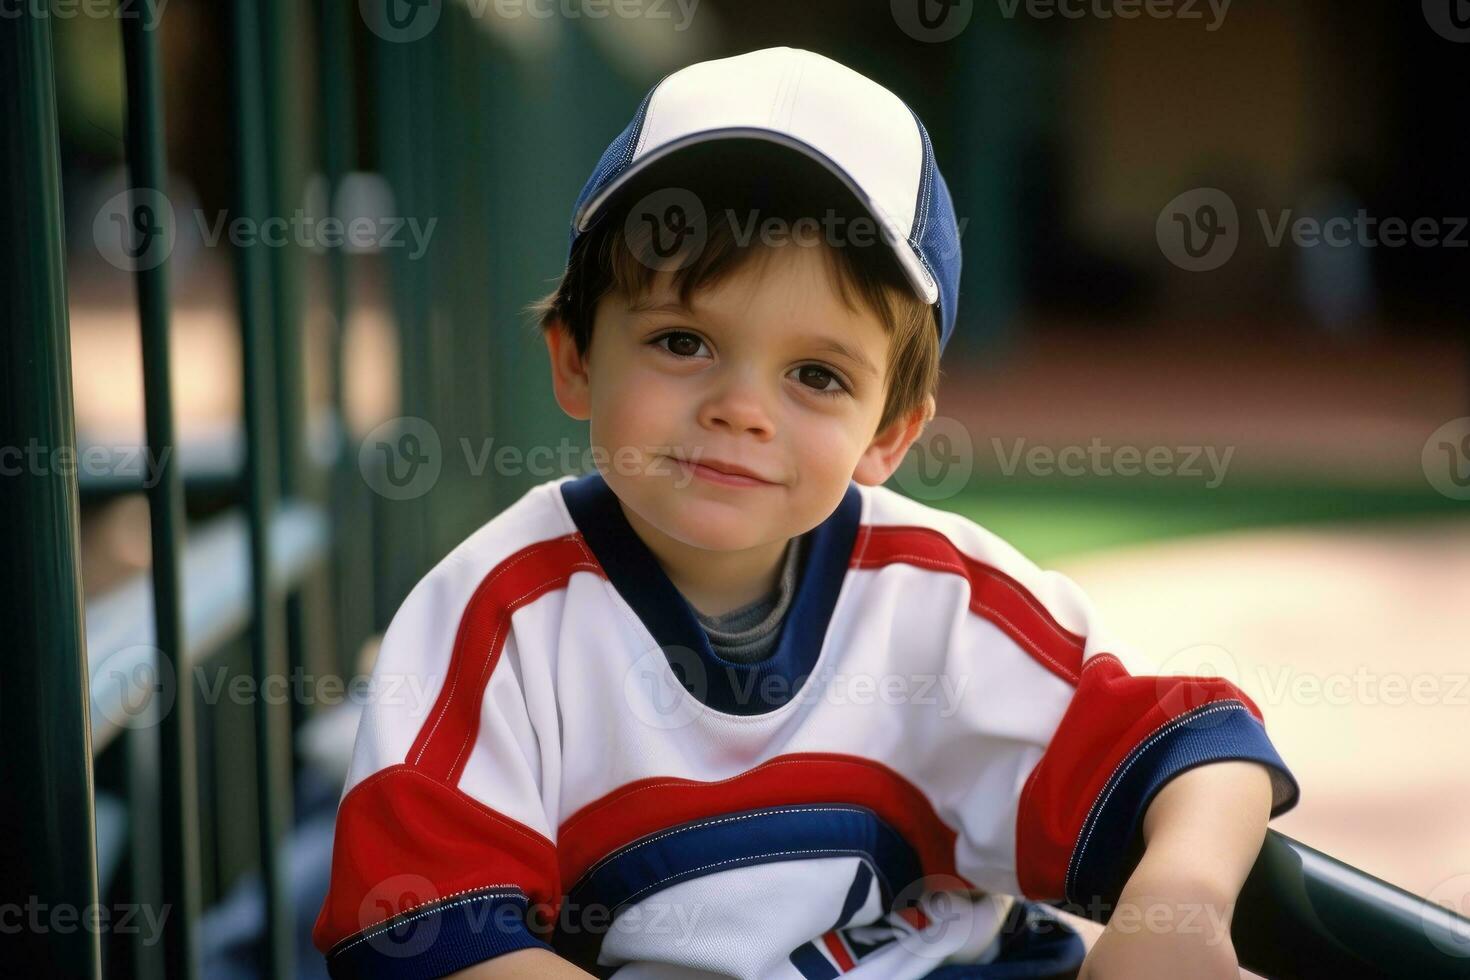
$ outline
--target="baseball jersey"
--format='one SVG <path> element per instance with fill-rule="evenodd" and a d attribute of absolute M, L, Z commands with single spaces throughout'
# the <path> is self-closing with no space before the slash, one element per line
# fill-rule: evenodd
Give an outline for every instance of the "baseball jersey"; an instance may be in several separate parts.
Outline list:
<path fill-rule="evenodd" d="M 384 634 L 337 819 L 330 888 L 313 933 L 333 976 L 439 976 L 527 946 L 548 946 L 594 975 L 630 980 L 686 978 L 911 978 L 994 960 L 1017 898 L 1094 907 L 1115 899 L 1139 855 L 1142 812 L 1164 782 L 1192 766 L 1225 759 L 1256 760 L 1271 772 L 1273 817 L 1296 804 L 1297 784 L 1269 740 L 1257 705 L 1225 679 L 1154 676 L 1104 627 L 1079 587 L 1058 572 L 1044 571 L 978 523 L 889 491 L 851 483 L 837 509 L 816 528 L 774 653 L 752 664 L 726 662 L 714 654 L 694 612 L 632 528 L 608 484 L 597 472 L 539 484 L 457 547 L 413 588 Z"/>

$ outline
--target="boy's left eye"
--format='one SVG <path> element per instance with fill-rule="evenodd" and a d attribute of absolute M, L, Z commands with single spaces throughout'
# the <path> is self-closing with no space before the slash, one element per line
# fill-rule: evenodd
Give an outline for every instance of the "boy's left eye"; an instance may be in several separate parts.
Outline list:
<path fill-rule="evenodd" d="M 807 364 L 794 369 L 797 380 L 817 393 L 836 395 L 845 393 L 847 389 L 835 373 L 819 365 L 813 364 Z"/>

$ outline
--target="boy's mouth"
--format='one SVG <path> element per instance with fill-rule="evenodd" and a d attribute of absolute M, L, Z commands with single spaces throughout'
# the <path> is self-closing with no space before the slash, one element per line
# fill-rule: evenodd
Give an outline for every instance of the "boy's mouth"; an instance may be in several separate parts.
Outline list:
<path fill-rule="evenodd" d="M 702 459 L 696 461 L 679 457 L 671 457 L 687 474 L 715 483 L 728 486 L 743 486 L 747 487 L 776 486 L 775 482 L 767 479 L 745 467 L 715 459 Z"/>

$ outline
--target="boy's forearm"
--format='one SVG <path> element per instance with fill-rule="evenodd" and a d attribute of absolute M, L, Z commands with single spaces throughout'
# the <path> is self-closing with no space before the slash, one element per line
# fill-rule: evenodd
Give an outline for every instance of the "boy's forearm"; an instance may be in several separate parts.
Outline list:
<path fill-rule="evenodd" d="M 1264 840 L 1272 793 L 1270 775 L 1256 762 L 1230 761 L 1205 764 L 1175 776 L 1161 789 L 1147 809 L 1143 823 L 1144 854 L 1120 893 L 1106 928 L 1090 950 L 1079 975 L 1082 980 L 1170 980 L 1182 976 L 1224 980 L 1240 975 L 1230 933 L 1236 899 Z"/>
<path fill-rule="evenodd" d="M 530 948 L 502 955 L 452 975 L 450 980 L 511 980 L 515 978 L 535 978 L 539 980 L 575 980 L 592 977 L 588 973 L 546 949 Z"/>
<path fill-rule="evenodd" d="M 1172 894 L 1185 898 L 1231 905 L 1237 897 L 1264 841 L 1272 797 L 1270 775 L 1262 765 L 1247 760 L 1209 763 L 1187 771 L 1169 781 L 1152 800 L 1143 820 L 1144 853 L 1125 887 L 1124 894 L 1146 892 L 1151 895 Z"/>

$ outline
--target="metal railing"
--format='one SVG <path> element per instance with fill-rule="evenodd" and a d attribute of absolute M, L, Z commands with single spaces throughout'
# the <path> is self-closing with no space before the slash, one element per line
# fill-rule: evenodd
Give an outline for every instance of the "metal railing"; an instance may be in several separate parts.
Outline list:
<path fill-rule="evenodd" d="M 0 846 L 7 899 L 91 908 L 98 898 L 80 566 L 78 494 L 74 479 L 53 467 L 0 481 L 0 507 L 11 541 L 10 560 L 3 563 L 0 629 L 6 647 L 0 714 L 16 739 L 0 766 L 7 795 Z M 4 444 L 19 445 L 32 438 L 48 448 L 74 445 L 58 133 L 49 24 L 39 17 L 0 21 L 0 158 L 6 162 L 0 193 L 5 218 L 0 223 L 0 391 Z M 62 936 L 53 931 L 21 930 L 7 945 L 6 958 L 21 965 L 43 964 L 63 976 L 96 976 L 101 968 L 96 935 Z"/>

